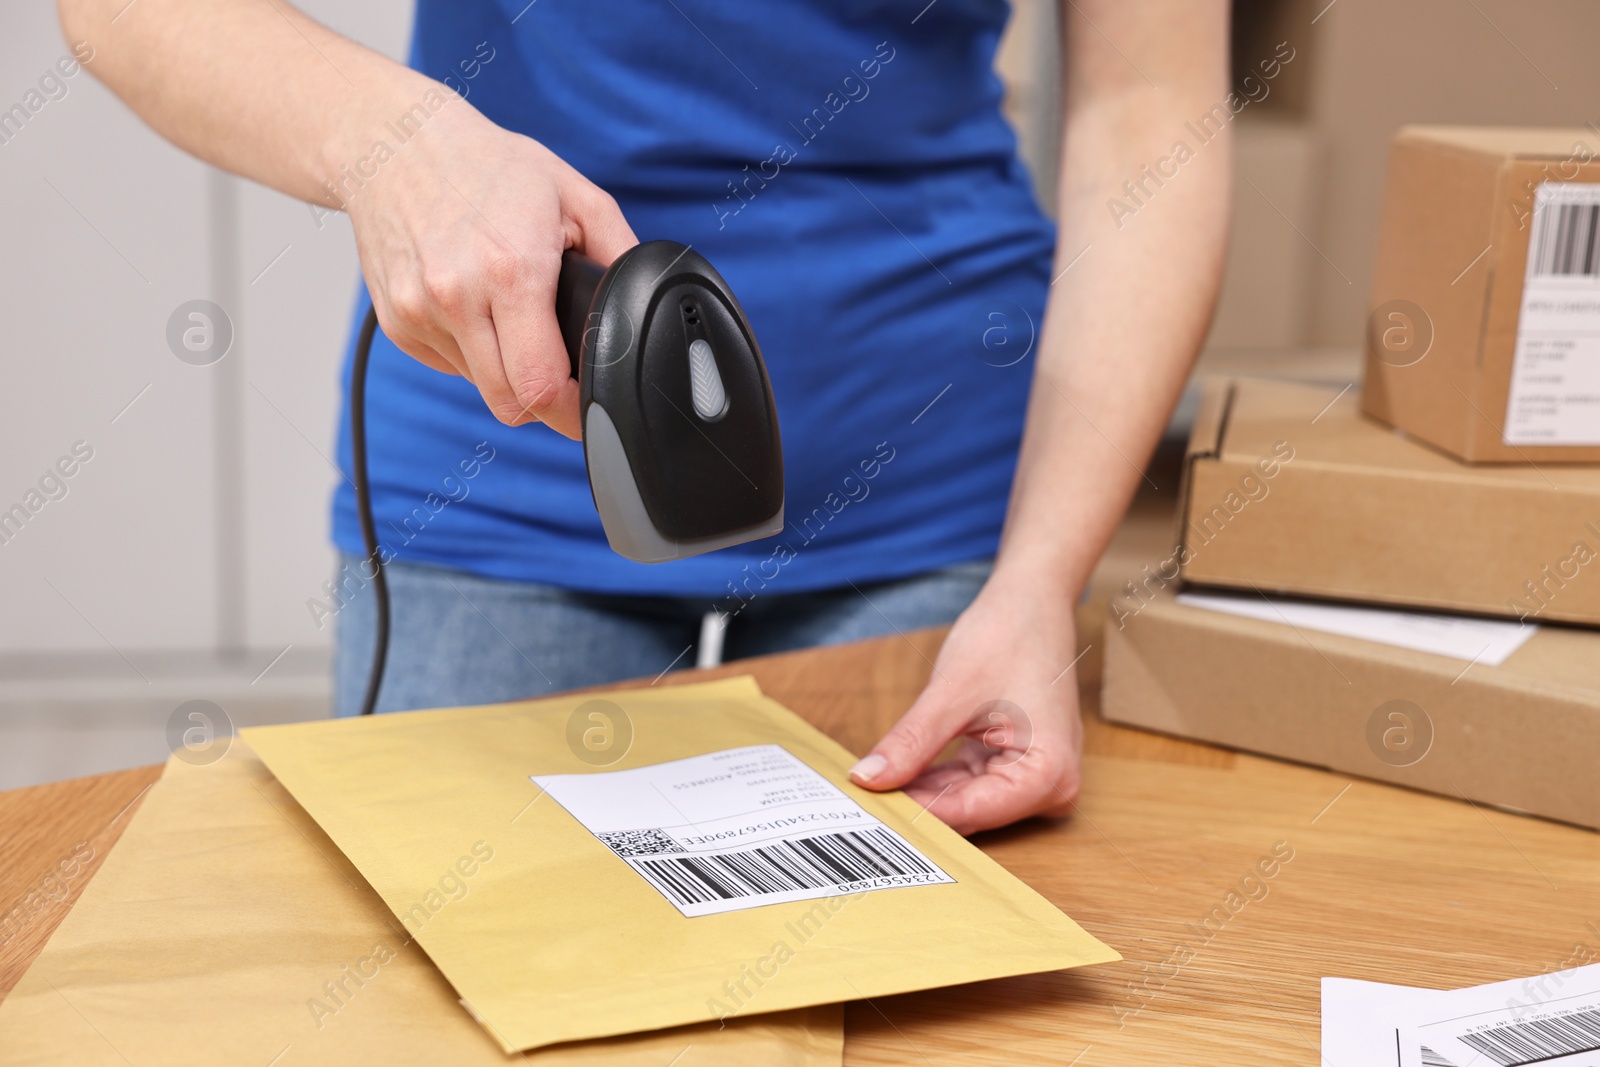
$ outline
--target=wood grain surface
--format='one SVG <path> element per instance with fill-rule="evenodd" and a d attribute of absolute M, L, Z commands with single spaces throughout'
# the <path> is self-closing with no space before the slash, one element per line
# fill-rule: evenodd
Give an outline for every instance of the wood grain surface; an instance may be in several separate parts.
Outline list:
<path fill-rule="evenodd" d="M 1080 610 L 1080 642 L 1090 649 L 1075 668 L 1086 719 L 1085 783 L 1078 811 L 1062 822 L 1035 821 L 975 838 L 983 849 L 1127 957 L 1123 963 L 861 1002 L 847 1008 L 847 1064 L 1053 1064 L 1080 1067 L 1327 1064 L 1319 1058 L 1318 978 L 1335 975 L 1443 988 L 1530 975 L 1566 967 L 1576 953 L 1600 953 L 1600 837 L 1587 831 L 1313 769 L 1152 735 L 1104 723 L 1097 714 L 1101 610 L 1091 604 Z M 130 817 L 129 804 L 160 774 L 157 767 L 0 794 L 0 901 L 22 901 L 82 842 L 91 842 L 97 856 L 0 947 L 0 993 L 13 986 Z M 662 685 L 748 671 L 766 691 L 858 753 L 865 750 L 911 701 L 929 675 L 943 631 L 919 632 L 665 676 Z M 1163 542 L 1159 516 L 1148 516 L 1101 570 L 1133 576 L 1140 553 Z"/>
<path fill-rule="evenodd" d="M 9 992 L 44 945 L 129 822 L 143 793 L 160 777 L 160 765 L 0 792 L 0 907 L 6 909 L 0 913 L 0 999 Z"/>

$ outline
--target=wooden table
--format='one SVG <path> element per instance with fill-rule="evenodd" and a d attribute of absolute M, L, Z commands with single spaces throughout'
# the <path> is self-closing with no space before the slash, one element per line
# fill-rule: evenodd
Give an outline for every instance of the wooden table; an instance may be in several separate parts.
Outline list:
<path fill-rule="evenodd" d="M 1591 832 L 1361 780 L 1112 726 L 1098 718 L 1100 610 L 1082 610 L 1079 637 L 1093 646 L 1076 668 L 1086 717 L 1085 783 L 1078 813 L 1059 824 L 1036 821 L 975 839 L 987 852 L 1127 957 L 1119 964 L 855 1003 L 847 1011 L 848 1064 L 1249 1065 L 1319 1063 L 1318 978 L 1329 974 L 1443 988 L 1530 975 L 1565 967 L 1577 950 L 1600 954 L 1600 840 Z M 135 801 L 160 772 L 151 767 L 0 794 L 0 902 L 20 901 L 84 841 L 96 857 L 60 886 L 60 899 L 0 930 L 0 995 L 15 984 L 136 810 Z M 699 681 L 715 674 L 753 673 L 767 692 L 858 752 L 864 751 L 909 703 L 927 678 L 942 632 L 925 632 L 747 661 L 709 672 L 686 671 L 663 681 Z M 1293 856 L 1268 880 L 1244 881 L 1273 850 Z"/>

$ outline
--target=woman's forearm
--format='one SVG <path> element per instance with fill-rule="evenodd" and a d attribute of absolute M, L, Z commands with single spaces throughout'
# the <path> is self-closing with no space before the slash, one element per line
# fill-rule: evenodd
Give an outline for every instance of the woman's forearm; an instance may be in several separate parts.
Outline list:
<path fill-rule="evenodd" d="M 438 83 L 331 31 L 280 0 L 59 0 L 60 19 L 69 42 L 87 41 L 94 55 L 86 66 L 158 132 L 182 148 L 211 163 L 304 200 L 340 206 L 337 187 L 342 171 L 366 153 L 385 126 L 430 92 L 443 93 Z"/>
<path fill-rule="evenodd" d="M 569 437 L 579 436 L 578 392 L 554 310 L 557 273 L 566 248 L 608 263 L 638 241 L 614 201 L 542 144 L 493 124 L 462 98 L 467 90 L 435 81 L 334 33 L 278 0 L 58 0 L 68 40 L 86 41 L 95 53 L 88 67 L 159 133 L 202 159 L 293 196 L 349 211 L 365 282 L 384 333 L 395 345 L 429 367 L 469 378 L 496 417 L 511 426 L 540 420 Z M 488 42 L 458 62 L 463 83 L 494 58 Z"/>
<path fill-rule="evenodd" d="M 1082 588 L 1143 476 L 1143 467 L 1159 438 L 1207 330 L 1223 267 L 1232 181 L 1231 132 L 1225 131 L 1202 144 L 1184 125 L 1225 98 L 1226 15 L 1213 3 L 1195 5 L 1169 19 L 1138 5 L 1125 5 L 1125 14 L 1142 13 L 1140 32 L 1120 39 L 1149 42 L 1135 57 L 1162 86 L 1156 89 L 1122 54 L 1104 55 L 1104 36 L 1085 28 L 1094 57 L 1078 56 L 1077 84 L 1069 84 L 1060 197 L 1058 250 L 1024 437 L 997 570 L 1035 586 L 1041 580 L 1075 593 Z M 1092 14 L 1105 33 L 1115 37 L 1117 12 Z M 1187 142 L 1182 161 L 1173 158 L 1178 141 Z"/>

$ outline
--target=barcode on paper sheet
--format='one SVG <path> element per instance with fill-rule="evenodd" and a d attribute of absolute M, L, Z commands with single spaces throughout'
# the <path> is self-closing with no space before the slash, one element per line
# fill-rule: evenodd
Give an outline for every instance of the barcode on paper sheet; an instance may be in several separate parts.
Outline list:
<path fill-rule="evenodd" d="M 1560 1056 L 1600 1050 L 1600 1009 L 1588 1009 L 1459 1035 L 1457 1039 L 1478 1051 L 1499 1067 L 1514 1067 Z"/>

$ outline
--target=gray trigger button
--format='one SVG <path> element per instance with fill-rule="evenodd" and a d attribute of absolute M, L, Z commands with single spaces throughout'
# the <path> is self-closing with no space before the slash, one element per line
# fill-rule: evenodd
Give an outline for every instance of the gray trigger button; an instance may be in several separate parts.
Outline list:
<path fill-rule="evenodd" d="M 711 347 L 705 339 L 695 339 L 689 344 L 688 353 L 693 408 L 704 421 L 716 421 L 726 414 L 729 403 Z"/>

